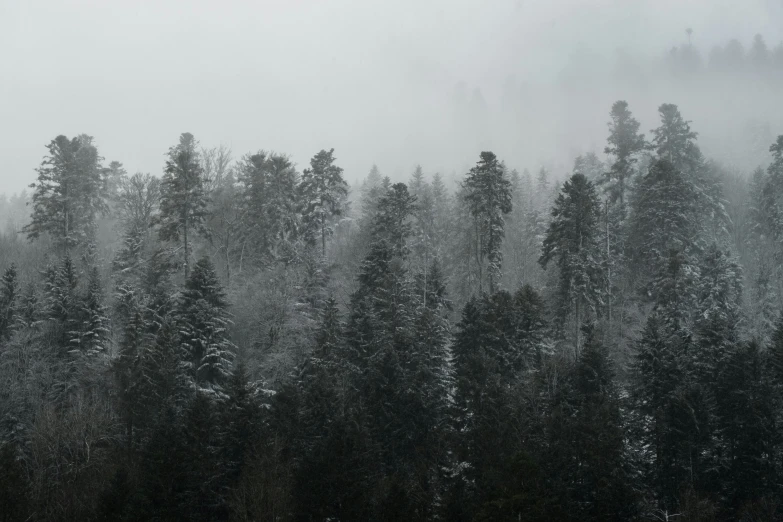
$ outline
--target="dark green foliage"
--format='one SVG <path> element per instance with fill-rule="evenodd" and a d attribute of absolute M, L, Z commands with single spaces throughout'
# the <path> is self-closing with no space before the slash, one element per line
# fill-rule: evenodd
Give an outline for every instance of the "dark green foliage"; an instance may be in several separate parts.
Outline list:
<path fill-rule="evenodd" d="M 189 276 L 191 240 L 188 235 L 193 231 L 206 235 L 205 223 L 208 199 L 204 186 L 203 172 L 195 138 L 189 133 L 183 133 L 180 137 L 179 144 L 170 148 L 168 154 L 160 189 L 159 214 L 154 217 L 154 224 L 159 225 L 158 234 L 162 241 L 182 242 L 185 273 L 185 278 Z"/>
<path fill-rule="evenodd" d="M 84 135 L 71 139 L 60 135 L 47 145 L 49 155 L 45 157 L 38 171 L 38 181 L 29 187 L 34 188 L 32 220 L 23 228 L 29 239 L 37 239 L 43 232 L 51 235 L 57 245 L 66 252 L 75 247 L 86 246 L 94 241 L 98 214 L 106 212 L 107 208 L 103 199 L 104 189 L 101 164 L 102 159 L 92 141 L 92 137 Z"/>
<path fill-rule="evenodd" d="M 514 296 L 504 291 L 471 300 L 464 308 L 452 348 L 456 390 L 455 397 L 454 430 L 459 436 L 455 457 L 462 470 L 454 478 L 454 487 L 463 490 L 460 511 L 471 511 L 489 502 L 505 488 L 504 481 L 508 479 L 503 473 L 511 459 L 518 455 L 519 442 L 516 438 L 516 425 L 508 420 L 513 416 L 520 377 L 538 368 L 546 327 L 541 300 L 532 289 L 525 287 Z M 450 509 L 457 509 L 452 500 Z"/>
<path fill-rule="evenodd" d="M 283 155 L 259 151 L 255 154 L 247 154 L 238 164 L 238 180 L 242 188 L 239 205 L 241 221 L 239 234 L 243 251 L 253 255 L 261 264 L 276 260 L 282 256 L 285 246 L 295 240 L 301 232 L 300 216 L 297 212 L 299 203 L 298 191 L 299 176 L 289 158 Z"/>
<path fill-rule="evenodd" d="M 18 309 L 21 304 L 20 293 L 16 265 L 12 265 L 6 269 L 0 281 L 0 345 L 8 341 L 14 329 L 18 324 L 19 320 L 18 315 Z"/>
<path fill-rule="evenodd" d="M 489 282 L 489 292 L 494 294 L 496 282 L 501 278 L 502 254 L 501 246 L 504 235 L 504 215 L 511 212 L 512 206 L 510 183 L 505 174 L 505 167 L 492 152 L 485 151 L 481 153 L 479 162 L 469 172 L 463 184 L 465 191 L 464 197 L 475 222 L 476 232 L 476 258 L 480 270 L 483 265 L 485 256 L 488 262 L 487 271 Z"/>
<path fill-rule="evenodd" d="M 142 174 L 129 177 L 117 161 L 104 170 L 90 137 L 56 138 L 40 170 L 28 237 L 52 237 L 32 245 L 0 236 L 0 260 L 6 270 L 0 281 L 0 520 L 230 520 L 323 521 L 776 520 L 780 518 L 783 402 L 783 322 L 774 324 L 782 302 L 783 140 L 772 145 L 772 164 L 750 180 L 702 157 L 689 124 L 674 105 L 662 105 L 651 154 L 625 101 L 613 105 L 605 162 L 590 151 L 575 158 L 573 175 L 554 193 L 545 167 L 534 181 L 528 171 L 508 170 L 486 151 L 454 197 L 442 177 L 417 166 L 409 184 L 393 183 L 374 167 L 361 189 L 360 215 L 351 214 L 348 190 L 331 151 L 320 151 L 300 178 L 289 156 L 262 152 L 246 156 L 233 167 L 227 149 L 200 149 L 189 133 L 169 153 L 163 182 Z M 97 214 L 106 209 L 102 198 L 109 198 L 118 237 L 95 236 Z M 187 278 L 173 278 L 184 258 Z"/>
<path fill-rule="evenodd" d="M 580 345 L 579 331 L 584 318 L 598 313 L 598 306 L 601 302 L 604 275 L 601 267 L 602 251 L 599 242 L 600 204 L 593 184 L 581 173 L 575 173 L 565 183 L 552 208 L 552 220 L 546 233 L 539 262 L 545 269 L 550 262 L 555 261 L 559 272 L 557 316 L 561 326 L 571 314 L 575 327 L 574 343 L 577 353 Z"/>
<path fill-rule="evenodd" d="M 697 168 L 702 159 L 701 153 L 695 143 L 696 132 L 691 131 L 689 121 L 684 120 L 677 106 L 673 104 L 662 104 L 658 109 L 661 120 L 661 126 L 653 130 L 653 144 L 659 158 L 667 161 L 673 165 L 676 170 L 689 173 Z"/>
<path fill-rule="evenodd" d="M 726 510 L 733 515 L 750 502 L 759 500 L 774 493 L 777 474 L 774 457 L 777 445 L 781 442 L 776 419 L 773 383 L 766 369 L 766 358 L 756 342 L 735 344 L 720 366 L 714 385 L 717 405 L 717 432 L 722 458 L 721 476 L 719 480 L 721 494 L 726 500 Z"/>
<path fill-rule="evenodd" d="M 311 159 L 310 168 L 303 171 L 301 183 L 299 187 L 300 196 L 303 203 L 302 216 L 305 229 L 305 236 L 310 244 L 315 244 L 320 234 L 322 249 L 322 255 L 325 255 L 326 236 L 332 234 L 330 223 L 333 218 L 342 215 L 341 205 L 348 192 L 348 187 L 342 176 L 343 169 L 333 164 L 335 160 L 333 155 L 334 149 L 322 150 Z"/>
<path fill-rule="evenodd" d="M 14 444 L 8 443 L 0 443 L 0 492 L 0 522 L 14 522 L 28 520 L 31 512 L 31 499 L 28 480 L 26 476 L 22 456 L 17 450 Z"/>
<path fill-rule="evenodd" d="M 604 152 L 613 155 L 615 159 L 609 171 L 605 173 L 603 181 L 606 185 L 605 189 L 612 202 L 618 201 L 621 208 L 625 205 L 627 187 L 634 173 L 634 166 L 638 160 L 638 156 L 647 146 L 644 135 L 638 133 L 640 124 L 632 115 L 628 107 L 628 103 L 622 99 L 613 104 L 611 111 L 611 120 L 608 125 L 610 132 Z"/>
<path fill-rule="evenodd" d="M 699 199 L 696 189 L 676 166 L 667 159 L 660 159 L 653 162 L 648 171 L 642 178 L 632 204 L 629 247 L 633 253 L 632 263 L 643 270 L 639 277 L 649 277 L 662 269 L 670 252 L 674 250 L 687 256 L 693 255 L 696 244 L 699 220 Z M 655 292 L 651 291 L 651 297 L 655 300 Z"/>
<path fill-rule="evenodd" d="M 228 306 L 224 292 L 209 258 L 203 258 L 196 263 L 181 295 L 178 306 L 177 315 L 180 332 L 180 342 L 184 351 L 185 363 L 189 374 L 196 384 L 203 387 L 218 386 L 224 383 L 229 376 L 235 348 L 229 339 L 227 331 L 230 321 L 227 310 Z"/>
<path fill-rule="evenodd" d="M 545 453 L 554 492 L 559 498 L 561 507 L 567 514 L 569 520 L 627 520 L 635 514 L 634 493 L 630 486 L 625 460 L 624 433 L 620 411 L 620 403 L 614 379 L 614 372 L 606 350 L 599 341 L 593 326 L 584 326 L 585 343 L 578 360 L 555 396 L 548 422 L 549 450 Z"/>

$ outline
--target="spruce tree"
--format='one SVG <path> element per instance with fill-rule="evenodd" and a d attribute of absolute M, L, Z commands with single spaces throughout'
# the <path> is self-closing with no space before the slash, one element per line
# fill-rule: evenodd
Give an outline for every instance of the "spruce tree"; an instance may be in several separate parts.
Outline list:
<path fill-rule="evenodd" d="M 310 162 L 311 167 L 303 171 L 299 189 L 304 206 L 302 212 L 306 236 L 311 243 L 315 244 L 317 236 L 321 237 L 322 255 L 325 255 L 326 236 L 332 234 L 330 223 L 333 218 L 342 214 L 341 202 L 348 192 L 348 187 L 342 176 L 343 169 L 333 164 L 335 160 L 333 155 L 334 149 L 330 149 L 330 151 L 322 150 L 313 157 Z"/>
<path fill-rule="evenodd" d="M 661 120 L 661 125 L 652 131 L 655 150 L 659 158 L 667 161 L 672 164 L 674 168 L 690 175 L 699 165 L 702 160 L 701 152 L 695 142 L 697 136 L 696 132 L 691 131 L 690 122 L 685 120 L 680 113 L 678 107 L 673 104 L 662 104 L 658 110 Z"/>
<path fill-rule="evenodd" d="M 562 327 L 570 314 L 574 323 L 574 343 L 576 355 L 580 348 L 580 327 L 591 312 L 597 313 L 603 287 L 602 250 L 599 242 L 600 204 L 593 184 L 581 173 L 575 173 L 564 185 L 552 209 L 552 220 L 547 231 L 539 261 L 544 269 L 550 262 L 555 261 L 559 270 L 558 299 L 558 318 Z"/>
<path fill-rule="evenodd" d="M 510 182 L 506 179 L 505 168 L 492 152 L 485 151 L 481 153 L 479 162 L 469 172 L 463 184 L 466 191 L 464 196 L 475 223 L 476 233 L 475 255 L 480 273 L 486 257 L 488 263 L 487 272 L 489 283 L 489 292 L 494 293 L 496 283 L 500 281 L 502 260 L 502 243 L 504 235 L 504 214 L 510 213 L 512 209 Z M 479 275 L 479 284 L 481 289 L 483 276 Z"/>
<path fill-rule="evenodd" d="M 0 284 L 0 344 L 6 343 L 17 326 L 19 322 L 19 308 L 21 304 L 19 284 L 18 283 L 17 269 L 15 264 L 11 264 L 4 272 Z"/>
<path fill-rule="evenodd" d="M 191 133 L 183 133 L 180 137 L 178 145 L 171 147 L 168 153 L 160 190 L 161 194 L 159 213 L 153 222 L 159 226 L 158 233 L 161 240 L 166 241 L 182 242 L 185 278 L 188 279 L 190 272 L 190 257 L 192 237 L 191 232 L 206 234 L 205 221 L 207 214 L 208 199 L 204 186 L 203 169 L 201 165 L 197 142 Z"/>
<path fill-rule="evenodd" d="M 593 325 L 587 324 L 584 328 L 584 346 L 574 366 L 559 387 L 548 422 L 549 442 L 547 461 L 554 484 L 554 492 L 572 520 L 627 520 L 634 515 L 634 494 L 629 483 L 625 460 L 624 433 L 620 410 L 620 401 L 613 370 L 606 348 L 601 345 Z"/>
<path fill-rule="evenodd" d="M 627 185 L 634 173 L 634 166 L 638 160 L 638 156 L 646 147 L 646 142 L 643 134 L 638 133 L 640 124 L 632 115 L 628 107 L 628 103 L 623 100 L 618 100 L 613 104 L 610 115 L 611 119 L 608 125 L 609 129 L 609 135 L 604 152 L 613 156 L 614 160 L 608 172 L 603 175 L 607 184 L 605 188 L 612 202 L 618 201 L 621 208 L 625 208 Z"/>
<path fill-rule="evenodd" d="M 186 366 L 191 379 L 201 388 L 212 389 L 225 383 L 230 374 L 230 369 L 236 349 L 228 337 L 228 327 L 230 323 L 227 300 L 211 261 L 205 257 L 196 263 L 180 297 L 177 312 L 180 331 L 180 342 L 184 352 Z"/>
<path fill-rule="evenodd" d="M 31 220 L 23 229 L 29 239 L 34 240 L 44 233 L 50 234 L 61 251 L 67 254 L 72 248 L 90 245 L 94 241 L 98 214 L 108 211 L 103 197 L 102 160 L 92 142 L 92 137 L 84 135 L 72 139 L 59 135 L 46 146 L 49 152 L 38 169 L 38 181 L 29 186 L 35 189 L 32 200 L 33 208 Z"/>
<path fill-rule="evenodd" d="M 734 345 L 720 366 L 714 383 L 717 408 L 717 430 L 723 452 L 720 476 L 717 481 L 721 494 L 726 500 L 725 508 L 728 515 L 734 519 L 742 508 L 750 502 L 759 500 L 773 493 L 777 476 L 773 457 L 781 441 L 777 425 L 779 420 L 776 414 L 772 381 L 765 367 L 766 359 L 758 344 L 753 341 Z"/>
<path fill-rule="evenodd" d="M 648 171 L 641 180 L 633 202 L 629 238 L 629 247 L 633 253 L 632 262 L 639 270 L 642 281 L 646 281 L 664 266 L 670 251 L 674 250 L 685 255 L 689 263 L 693 263 L 693 257 L 697 252 L 697 243 L 699 227 L 699 196 L 697 190 L 672 163 L 664 159 L 660 159 L 653 162 Z M 655 289 L 651 289 L 650 293 L 654 299 Z"/>
<path fill-rule="evenodd" d="M 110 336 L 109 321 L 106 308 L 103 303 L 101 279 L 97 267 L 92 267 L 89 272 L 87 287 L 80 303 L 80 314 L 81 323 L 79 331 L 78 348 L 81 353 L 88 356 L 93 356 L 106 351 Z"/>

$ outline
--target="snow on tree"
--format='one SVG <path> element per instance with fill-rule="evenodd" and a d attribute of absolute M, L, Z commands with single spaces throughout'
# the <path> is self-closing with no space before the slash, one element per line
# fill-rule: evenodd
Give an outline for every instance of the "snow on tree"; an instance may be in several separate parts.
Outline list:
<path fill-rule="evenodd" d="M 501 279 L 502 257 L 502 245 L 505 221 L 503 216 L 511 212 L 512 206 L 510 183 L 506 176 L 506 169 L 492 152 L 481 152 L 479 162 L 469 171 L 463 184 L 465 191 L 464 197 L 475 223 L 476 233 L 475 258 L 481 273 L 485 257 L 488 263 L 487 272 L 490 293 L 494 293 L 496 283 Z M 483 277 L 479 274 L 480 290 Z"/>
<path fill-rule="evenodd" d="M 600 203 L 594 186 L 582 173 L 575 173 L 564 185 L 552 208 L 552 218 L 547 231 L 539 261 L 543 269 L 554 260 L 559 271 L 558 296 L 558 310 L 557 314 L 561 327 L 570 315 L 574 324 L 574 349 L 577 356 L 581 347 L 581 327 L 586 318 L 598 313 L 598 309 L 602 302 L 603 283 L 602 250 L 599 243 L 600 223 Z"/>
<path fill-rule="evenodd" d="M 178 326 L 180 333 L 180 343 L 184 350 L 185 362 L 190 378 L 200 387 L 209 389 L 222 386 L 229 376 L 235 352 L 235 347 L 228 337 L 228 327 L 230 323 L 227 300 L 211 261 L 206 257 L 199 260 L 194 266 L 192 273 L 186 282 L 180 297 L 177 310 Z"/>
<path fill-rule="evenodd" d="M 313 157 L 310 162 L 311 167 L 303 171 L 299 189 L 304 206 L 302 212 L 305 229 L 305 234 L 309 242 L 314 244 L 318 235 L 320 235 L 322 250 L 322 255 L 325 255 L 326 236 L 333 233 L 330 222 L 333 218 L 341 215 L 342 211 L 340 204 L 348 192 L 348 187 L 342 176 L 343 169 L 334 164 L 334 148 L 329 151 L 322 150 Z"/>
<path fill-rule="evenodd" d="M 161 193 L 159 212 L 155 217 L 154 224 L 158 225 L 158 236 L 164 241 L 182 242 L 184 250 L 183 259 L 186 280 L 190 275 L 191 231 L 206 234 L 205 222 L 207 215 L 208 197 L 205 190 L 203 171 L 198 150 L 198 144 L 192 134 L 184 133 L 180 135 L 179 143 L 169 149 L 160 189 Z"/>
<path fill-rule="evenodd" d="M 35 191 L 32 198 L 33 210 L 30 222 L 23 229 L 29 239 L 34 240 L 44 233 L 48 233 L 63 252 L 68 253 L 72 248 L 86 246 L 94 241 L 98 215 L 108 210 L 103 198 L 104 188 L 102 160 L 92 142 L 92 137 L 84 135 L 72 139 L 59 135 L 46 146 L 49 152 L 38 169 L 38 178 L 36 183 L 30 185 Z"/>

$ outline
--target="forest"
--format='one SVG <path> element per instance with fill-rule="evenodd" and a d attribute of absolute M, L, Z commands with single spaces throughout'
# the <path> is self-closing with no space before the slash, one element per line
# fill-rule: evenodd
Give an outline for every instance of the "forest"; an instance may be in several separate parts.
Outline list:
<path fill-rule="evenodd" d="M 769 140 L 739 167 L 702 154 L 695 123 L 674 103 L 659 103 L 654 129 L 646 130 L 621 98 L 606 108 L 602 148 L 577 155 L 568 173 L 507 164 L 491 150 L 476 151 L 473 164 L 454 178 L 416 166 L 406 182 L 394 182 L 374 165 L 360 183 L 349 186 L 336 149 L 320 149 L 300 172 L 289 155 L 263 149 L 236 156 L 228 146 L 205 147 L 187 131 L 162 148 L 161 174 L 129 173 L 121 162 L 103 159 L 93 136 L 56 136 L 45 146 L 31 191 L 0 199 L 0 410 L 0 521 L 564 521 L 783 521 L 783 134 Z M 780 87 L 782 51 L 765 54 L 761 75 Z M 685 49 L 669 54 L 678 74 L 697 63 Z M 731 44 L 711 59 L 733 70 Z"/>

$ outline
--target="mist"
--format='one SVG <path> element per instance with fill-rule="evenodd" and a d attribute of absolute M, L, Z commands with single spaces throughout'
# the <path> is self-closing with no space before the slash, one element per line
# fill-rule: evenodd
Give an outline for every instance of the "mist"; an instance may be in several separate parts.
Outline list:
<path fill-rule="evenodd" d="M 487 0 L 43 1 L 0 1 L 0 514 L 2 521 L 455 521 L 783 521 L 783 97 L 783 3 L 779 0 Z"/>
<path fill-rule="evenodd" d="M 740 137 L 749 127 L 769 129 L 769 137 L 783 129 L 783 110 L 777 100 L 783 66 L 778 65 L 776 81 L 740 71 L 710 73 L 710 52 L 736 38 L 749 53 L 755 34 L 763 35 L 771 60 L 781 60 L 783 6 L 775 1 L 580 1 L 414 2 L 282 1 L 252 2 L 159 2 L 0 2 L 0 116 L 0 139 L 4 161 L 0 192 L 16 193 L 33 181 L 45 144 L 54 134 L 90 134 L 107 161 L 121 161 L 130 172 L 161 173 L 164 154 L 181 132 L 192 132 L 205 146 L 228 145 L 236 156 L 263 148 L 287 154 L 302 168 L 317 150 L 334 147 L 350 184 L 362 179 L 374 163 L 394 180 L 406 180 L 415 165 L 461 178 L 480 150 L 493 150 L 509 167 L 534 169 L 547 164 L 559 177 L 569 171 L 574 157 L 587 151 L 602 153 L 609 107 L 616 99 L 626 99 L 646 130 L 655 126 L 658 104 L 676 103 L 697 132 L 706 155 L 749 169 L 747 145 Z M 687 27 L 700 61 L 687 71 L 672 72 L 670 50 L 688 45 Z"/>

